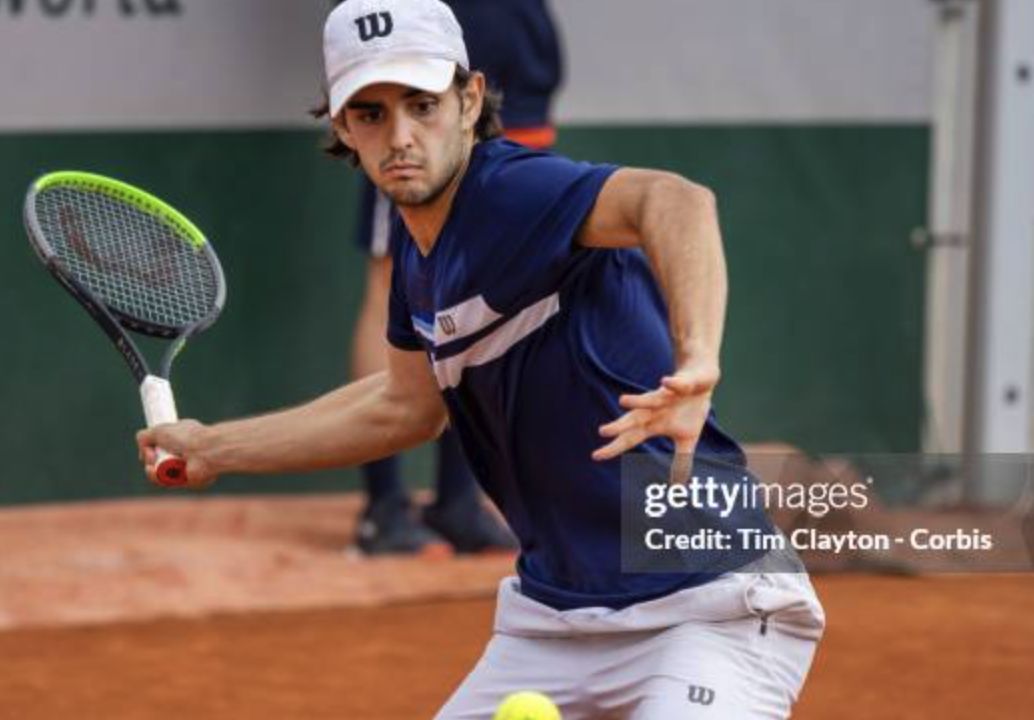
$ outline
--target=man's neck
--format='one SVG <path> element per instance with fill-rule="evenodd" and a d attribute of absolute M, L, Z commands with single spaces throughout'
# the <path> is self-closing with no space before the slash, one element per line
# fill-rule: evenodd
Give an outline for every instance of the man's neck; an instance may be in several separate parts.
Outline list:
<path fill-rule="evenodd" d="M 473 144 L 466 151 L 462 165 L 436 199 L 431 204 L 415 206 L 399 206 L 399 212 L 410 234 L 422 255 L 427 256 L 432 250 L 448 217 L 456 194 L 469 165 Z"/>

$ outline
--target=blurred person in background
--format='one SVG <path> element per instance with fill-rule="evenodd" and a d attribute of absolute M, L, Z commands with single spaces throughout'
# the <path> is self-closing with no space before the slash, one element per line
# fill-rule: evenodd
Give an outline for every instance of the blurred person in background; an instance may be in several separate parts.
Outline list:
<path fill-rule="evenodd" d="M 453 550 L 462 554 L 517 549 L 511 534 L 482 504 L 481 495 L 454 433 L 448 429 L 436 443 L 435 500 L 417 515 L 400 474 L 400 457 L 392 456 L 362 466 L 367 500 L 355 542 L 364 554 L 439 554 Z M 545 0 L 446 0 L 462 27 L 472 65 L 483 70 L 491 88 L 503 94 L 501 116 L 506 137 L 534 149 L 549 149 L 556 141 L 556 131 L 551 119 L 551 102 L 562 78 L 562 63 L 558 35 Z M 395 209 L 390 202 L 363 174 L 356 242 L 368 254 L 365 290 L 354 331 L 351 358 L 352 378 L 356 380 L 385 369 L 387 354 L 386 328 L 391 269 L 391 231 Z"/>

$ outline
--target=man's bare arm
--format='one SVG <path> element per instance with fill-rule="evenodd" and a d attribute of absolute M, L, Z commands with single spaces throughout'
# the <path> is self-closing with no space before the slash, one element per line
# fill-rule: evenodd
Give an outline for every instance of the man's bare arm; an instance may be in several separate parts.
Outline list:
<path fill-rule="evenodd" d="M 672 375 L 662 378 L 658 389 L 643 394 L 621 396 L 620 403 L 628 412 L 600 428 L 600 434 L 611 441 L 593 454 L 597 460 L 611 459 L 657 434 L 672 437 L 678 454 L 690 454 L 695 447 L 710 408 L 710 399 L 719 378 L 719 356 L 728 290 L 725 264 L 714 196 L 708 189 L 668 172 L 626 169 L 614 173 L 605 184 L 577 239 L 583 246 L 605 248 L 642 247 L 667 304 L 675 365 Z"/>
<path fill-rule="evenodd" d="M 607 180 L 578 238 L 580 244 L 590 247 L 643 247 L 668 306 L 671 333 L 677 366 L 691 360 L 713 362 L 717 369 L 727 298 L 727 276 L 714 195 L 710 190 L 671 173 L 649 170 L 621 169 Z"/>
<path fill-rule="evenodd" d="M 149 478 L 153 479 L 154 446 L 160 446 L 185 458 L 190 486 L 205 486 L 222 473 L 269 473 L 305 471 L 358 464 L 390 455 L 435 437 L 444 427 L 446 411 L 425 354 L 389 349 L 389 370 L 354 382 L 297 407 L 265 415 L 206 426 L 191 420 L 139 432 L 137 440 Z"/>

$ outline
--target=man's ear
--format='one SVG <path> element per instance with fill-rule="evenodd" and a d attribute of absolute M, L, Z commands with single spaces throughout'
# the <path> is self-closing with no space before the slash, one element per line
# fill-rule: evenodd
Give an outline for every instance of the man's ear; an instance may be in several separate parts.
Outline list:
<path fill-rule="evenodd" d="M 483 73 L 476 71 L 471 74 L 465 87 L 460 90 L 462 116 L 461 121 L 463 130 L 473 130 L 481 113 L 486 89 L 486 81 Z"/>
<path fill-rule="evenodd" d="M 343 108 L 332 120 L 332 126 L 335 133 L 339 140 L 347 147 L 351 150 L 355 152 L 355 147 L 353 138 L 347 124 L 345 111 Z"/>

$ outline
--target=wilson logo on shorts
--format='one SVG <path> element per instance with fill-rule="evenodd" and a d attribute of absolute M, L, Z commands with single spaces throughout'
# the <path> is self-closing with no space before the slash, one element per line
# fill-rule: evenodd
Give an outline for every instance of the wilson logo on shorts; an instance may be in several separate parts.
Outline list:
<path fill-rule="evenodd" d="M 450 336 L 455 334 L 457 329 L 453 315 L 442 315 L 438 317 L 438 323 L 443 333 Z"/>
<path fill-rule="evenodd" d="M 688 689 L 688 699 L 690 703 L 698 704 L 708 706 L 712 704 L 715 698 L 715 692 L 711 689 L 702 686 L 690 685 Z"/>
<path fill-rule="evenodd" d="M 355 20 L 361 41 L 365 42 L 377 37 L 386 37 L 393 31 L 393 21 L 390 12 L 381 12 L 379 13 L 372 13 Z"/>

